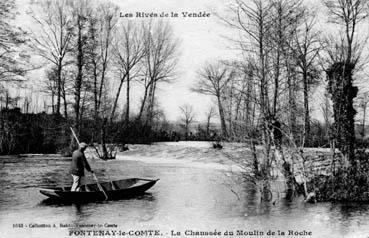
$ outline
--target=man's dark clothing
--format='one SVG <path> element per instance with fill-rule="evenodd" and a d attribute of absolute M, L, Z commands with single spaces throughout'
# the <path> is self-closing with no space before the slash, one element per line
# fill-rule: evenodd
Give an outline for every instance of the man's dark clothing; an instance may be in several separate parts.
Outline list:
<path fill-rule="evenodd" d="M 77 150 L 73 152 L 72 157 L 72 161 L 71 165 L 70 172 L 72 175 L 80 176 L 84 176 L 84 169 L 85 169 L 90 172 L 91 172 L 91 169 L 88 163 L 84 154 L 81 150 Z"/>

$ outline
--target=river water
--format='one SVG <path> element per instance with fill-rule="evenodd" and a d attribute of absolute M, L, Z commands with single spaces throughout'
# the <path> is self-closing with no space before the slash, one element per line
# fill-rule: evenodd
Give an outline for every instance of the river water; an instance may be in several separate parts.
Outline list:
<path fill-rule="evenodd" d="M 190 235 L 191 231 L 220 232 L 221 236 L 205 236 L 209 237 L 353 237 L 369 237 L 369 206 L 364 204 L 334 204 L 330 203 L 306 204 L 299 198 L 289 201 L 283 200 L 283 194 L 275 194 L 270 201 L 264 201 L 255 187 L 243 180 L 240 172 L 219 163 L 219 167 L 207 162 L 212 160 L 211 155 L 204 154 L 209 157 L 206 162 L 172 160 L 170 150 L 174 145 L 168 144 L 162 147 L 170 151 L 161 157 L 157 154 L 151 158 L 149 153 L 144 156 L 138 152 L 121 156 L 116 160 L 109 161 L 93 160 L 90 163 L 101 181 L 135 177 L 161 179 L 146 194 L 136 198 L 127 200 L 96 202 L 85 204 L 62 204 L 48 203 L 36 187 L 71 184 L 71 178 L 68 173 L 70 158 L 55 156 L 1 157 L 0 162 L 0 237 L 89 237 L 75 231 L 86 229 L 110 231 L 131 231 L 132 236 L 126 235 L 121 237 L 151 237 L 147 235 L 137 235 L 142 231 L 153 229 L 159 231 L 161 237 L 206 237 Z M 60 224 L 78 225 L 82 226 L 95 225 L 103 228 L 84 228 L 74 229 L 62 227 Z M 176 154 L 184 149 L 190 158 L 191 154 L 188 149 L 191 145 L 176 148 Z M 106 232 L 104 237 L 119 237 Z M 86 180 L 92 182 L 92 177 L 86 173 Z M 299 232 L 289 236 L 289 231 Z"/>

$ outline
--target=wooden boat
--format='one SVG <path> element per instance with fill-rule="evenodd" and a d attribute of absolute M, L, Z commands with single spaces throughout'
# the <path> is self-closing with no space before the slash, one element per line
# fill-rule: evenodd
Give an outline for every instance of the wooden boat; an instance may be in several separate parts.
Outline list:
<path fill-rule="evenodd" d="M 109 200 L 114 200 L 134 197 L 144 193 L 154 185 L 158 180 L 135 178 L 128 179 L 124 179 L 115 181 L 103 182 L 99 182 L 104 192 L 100 190 L 97 183 L 82 185 L 81 187 L 81 191 L 78 192 L 74 191 L 70 191 L 71 187 L 40 188 L 40 193 L 47 196 L 52 199 L 74 202 L 95 201 L 106 200 L 106 194 Z"/>

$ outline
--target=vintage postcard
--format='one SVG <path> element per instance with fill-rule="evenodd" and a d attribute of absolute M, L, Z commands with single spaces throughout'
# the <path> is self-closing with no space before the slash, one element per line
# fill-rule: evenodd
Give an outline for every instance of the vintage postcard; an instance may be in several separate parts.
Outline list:
<path fill-rule="evenodd" d="M 368 69 L 369 57 L 369 3 L 365 0 L 56 0 L 1 0 L 0 8 L 0 237 L 9 238 L 75 237 L 170 238 L 222 238 L 369 238 L 369 166 L 367 109 L 369 105 Z"/>

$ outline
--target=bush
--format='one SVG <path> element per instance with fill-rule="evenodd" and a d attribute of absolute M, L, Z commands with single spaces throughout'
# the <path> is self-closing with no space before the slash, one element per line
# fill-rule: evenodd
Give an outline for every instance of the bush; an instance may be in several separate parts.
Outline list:
<path fill-rule="evenodd" d="M 310 191 L 314 190 L 318 201 L 324 201 L 365 202 L 369 202 L 369 154 L 363 150 L 358 150 L 355 154 L 356 165 L 346 168 L 340 168 L 336 170 L 329 176 L 319 175 L 314 177 L 308 184 L 308 190 Z"/>
<path fill-rule="evenodd" d="M 31 114 L 25 114 L 21 113 L 19 108 L 12 109 L 2 109 L 0 112 L 0 154 L 10 154 L 33 153 L 55 153 L 68 145 L 68 138 L 65 136 L 66 126 L 65 120 L 61 117 L 56 115 L 50 115 L 45 113 Z"/>

